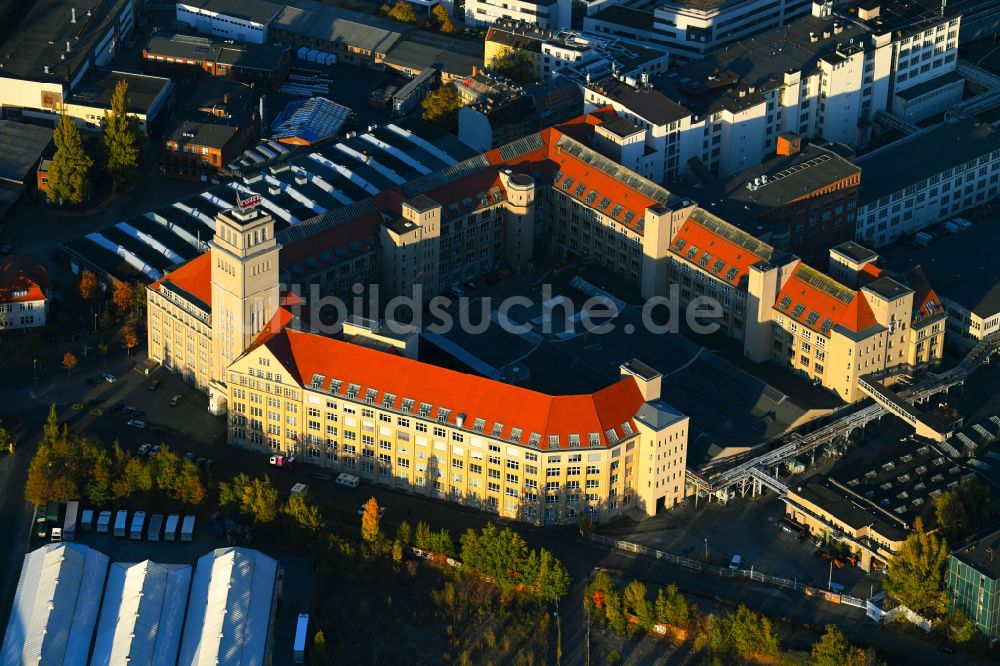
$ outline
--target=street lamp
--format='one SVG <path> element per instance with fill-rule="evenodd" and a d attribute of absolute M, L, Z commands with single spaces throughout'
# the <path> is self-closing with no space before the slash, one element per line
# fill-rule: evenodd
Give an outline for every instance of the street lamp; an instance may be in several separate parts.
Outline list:
<path fill-rule="evenodd" d="M 708 542 L 707 537 L 704 538 L 705 548 L 705 554 L 704 556 L 707 562 L 709 555 L 708 546 Z"/>

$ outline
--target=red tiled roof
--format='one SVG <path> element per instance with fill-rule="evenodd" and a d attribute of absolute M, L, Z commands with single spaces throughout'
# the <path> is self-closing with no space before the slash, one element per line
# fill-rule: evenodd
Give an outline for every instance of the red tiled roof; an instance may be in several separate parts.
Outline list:
<path fill-rule="evenodd" d="M 284 307 L 278 307 L 275 313 L 269 321 L 259 333 L 248 349 L 254 349 L 282 331 L 293 320 L 293 315 L 289 310 Z M 288 297 L 293 297 L 301 300 L 298 296 L 290 292 L 281 298 L 282 302 Z"/>
<path fill-rule="evenodd" d="M 174 287 L 191 295 L 206 305 L 211 309 L 211 251 L 207 251 L 197 257 L 189 261 L 150 285 L 150 289 L 158 292 L 160 285 L 168 283 Z"/>
<path fill-rule="evenodd" d="M 49 285 L 47 270 L 42 266 L 22 257 L 8 256 L 0 264 L 0 303 L 16 303 L 38 301 L 46 299 L 43 289 Z"/>
<path fill-rule="evenodd" d="M 903 282 L 914 290 L 913 310 L 916 316 L 928 317 L 943 313 L 944 309 L 938 296 L 932 287 L 922 267 L 918 265 L 902 274 Z"/>
<path fill-rule="evenodd" d="M 384 392 L 395 395 L 394 409 L 401 410 L 402 400 L 408 398 L 415 400 L 414 415 L 422 402 L 433 406 L 427 420 L 437 420 L 440 408 L 450 409 L 447 424 L 455 426 L 458 415 L 465 414 L 464 429 L 471 431 L 477 417 L 485 420 L 483 434 L 489 437 L 498 421 L 502 423 L 501 439 L 509 439 L 513 427 L 522 430 L 521 444 L 527 443 L 532 433 L 541 435 L 540 449 L 548 448 L 548 435 L 559 435 L 561 448 L 569 448 L 569 434 L 579 434 L 583 448 L 587 446 L 590 432 L 600 433 L 601 445 L 609 444 L 606 433 L 613 428 L 621 439 L 628 437 L 621 427 L 627 423 L 635 430 L 633 419 L 644 400 L 633 378 L 626 378 L 593 394 L 553 396 L 420 362 L 326 337 L 286 329 L 263 343 L 301 384 L 310 386 L 314 375 L 324 375 L 323 389 L 327 391 L 333 379 L 343 382 L 336 395 L 345 395 L 351 383 L 359 386 L 358 399 L 363 400 L 369 387 L 377 390 L 374 404 L 381 406 Z"/>
<path fill-rule="evenodd" d="M 799 261 L 790 278 L 778 294 L 775 309 L 801 324 L 815 331 L 828 335 L 831 328 L 839 324 L 851 331 L 858 332 L 875 325 L 877 321 L 866 299 L 860 292 L 848 288 Z"/>
<path fill-rule="evenodd" d="M 671 241 L 669 248 L 672 254 L 707 271 L 727 283 L 739 286 L 753 264 L 770 259 L 769 246 L 760 245 L 767 251 L 756 252 L 709 228 L 697 220 L 689 218 Z"/>

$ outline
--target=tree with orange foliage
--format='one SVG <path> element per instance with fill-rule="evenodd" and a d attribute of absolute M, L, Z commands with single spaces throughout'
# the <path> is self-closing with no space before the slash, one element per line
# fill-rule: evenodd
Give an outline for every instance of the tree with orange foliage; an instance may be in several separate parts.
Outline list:
<path fill-rule="evenodd" d="M 97 292 L 99 286 L 96 275 L 92 271 L 84 270 L 81 274 L 78 288 L 81 298 L 85 301 L 89 301 L 93 299 Z"/>
<path fill-rule="evenodd" d="M 127 354 L 130 355 L 131 349 L 137 346 L 139 341 L 134 327 L 130 323 L 122 328 L 121 332 L 123 343 L 127 350 Z"/>
<path fill-rule="evenodd" d="M 376 551 L 382 537 L 379 525 L 380 520 L 379 511 L 380 507 L 376 499 L 372 497 L 365 503 L 362 517 L 361 534 L 364 542 L 371 552 Z"/>
<path fill-rule="evenodd" d="M 78 362 L 77 358 L 72 352 L 68 351 L 64 355 L 62 362 L 62 366 L 67 370 L 69 376 L 72 371 L 76 366 Z"/>
<path fill-rule="evenodd" d="M 115 281 L 113 290 L 112 299 L 115 306 L 119 314 L 125 314 L 132 308 L 135 302 L 135 297 L 132 286 L 128 283 L 123 281 Z"/>

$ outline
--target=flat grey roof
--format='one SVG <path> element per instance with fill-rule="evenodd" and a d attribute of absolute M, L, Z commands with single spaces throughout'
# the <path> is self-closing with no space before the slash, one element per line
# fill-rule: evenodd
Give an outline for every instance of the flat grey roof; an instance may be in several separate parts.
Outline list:
<path fill-rule="evenodd" d="M 952 124 L 946 124 L 931 130 L 902 139 L 891 146 L 867 156 L 860 157 L 857 162 L 862 169 L 861 205 L 872 203 L 885 196 L 904 189 L 910 185 L 1000 148 L 1000 133 L 988 124 L 979 122 L 974 119 L 966 119 Z"/>
<path fill-rule="evenodd" d="M 63 82 L 72 77 L 89 55 L 98 40 L 104 36 L 128 0 L 37 0 L 24 18 L 0 46 L 1 78 L 11 77 L 36 81 Z M 77 23 L 71 23 L 71 8 L 76 10 Z M 72 42 L 69 54 L 65 54 L 67 41 Z M 49 66 L 49 74 L 44 73 L 44 66 Z"/>
<path fill-rule="evenodd" d="M 620 137 L 627 137 L 639 132 L 642 128 L 626 118 L 620 117 L 603 123 L 599 126 Z"/>
<path fill-rule="evenodd" d="M 156 99 L 173 85 L 170 79 L 161 77 L 103 69 L 91 68 L 83 77 L 68 100 L 69 103 L 103 109 L 109 108 L 118 81 L 126 81 L 128 85 L 128 96 L 131 103 L 127 110 L 132 113 L 147 114 Z"/>
<path fill-rule="evenodd" d="M 593 19 L 622 25 L 633 28 L 644 30 L 652 30 L 654 26 L 654 16 L 652 12 L 644 11 L 620 5 L 612 5 L 599 11 L 592 16 Z"/>
<path fill-rule="evenodd" d="M 386 55 L 385 62 L 391 66 L 422 70 L 432 67 L 437 67 L 452 75 L 463 76 L 470 75 L 482 66 L 484 47 L 482 43 L 471 43 L 420 31 L 416 31 L 398 41 Z"/>
<path fill-rule="evenodd" d="M 273 44 L 228 43 L 201 36 L 167 33 L 160 32 L 151 36 L 145 48 L 151 54 L 192 60 L 216 62 L 245 69 L 266 70 L 274 70 L 281 67 L 286 49 Z"/>
<path fill-rule="evenodd" d="M 637 115 L 656 125 L 666 125 L 691 115 L 691 112 L 655 89 L 645 90 L 636 88 L 616 79 L 610 80 L 589 86 L 594 90 L 621 104 Z"/>
<path fill-rule="evenodd" d="M 295 6 L 287 6 L 270 22 L 273 28 L 299 35 L 335 43 L 352 46 L 377 53 L 386 53 L 406 34 L 414 30 L 405 25 L 370 15 L 309 0 L 297 0 Z"/>
<path fill-rule="evenodd" d="M 845 241 L 831 249 L 854 261 L 859 262 L 871 261 L 878 257 L 877 253 L 865 247 L 854 241 Z"/>
<path fill-rule="evenodd" d="M 912 100 L 943 87 L 960 82 L 964 82 L 964 77 L 956 71 L 951 71 L 923 82 L 901 91 L 895 92 L 895 95 L 905 100 Z"/>
<path fill-rule="evenodd" d="M 54 131 L 50 128 L 4 120 L 0 120 L 0 145 L 3 149 L 0 153 L 0 179 L 22 184 L 52 140 Z"/>
<path fill-rule="evenodd" d="M 654 86 L 672 99 L 702 116 L 724 109 L 740 111 L 763 102 L 763 92 L 774 89 L 782 84 L 785 72 L 800 71 L 805 75 L 814 71 L 820 59 L 838 58 L 837 49 L 860 49 L 859 44 L 870 30 L 858 24 L 840 20 L 844 30 L 835 35 L 832 29 L 834 20 L 805 16 L 790 23 L 738 41 L 708 53 L 704 57 L 653 79 Z M 755 87 L 755 92 L 740 96 L 738 91 Z M 810 32 L 816 33 L 817 42 L 810 41 Z M 830 32 L 830 37 L 823 37 L 824 29 Z"/>
<path fill-rule="evenodd" d="M 941 236 L 925 247 L 911 247 L 900 245 L 882 253 L 888 265 L 899 267 L 903 266 L 920 265 L 939 296 L 953 301 L 981 317 L 987 317 L 1000 312 L 1000 262 L 996 262 L 996 250 L 1000 245 L 1000 218 L 995 217 L 988 220 L 977 222 L 971 228 L 952 235 Z"/>
<path fill-rule="evenodd" d="M 980 573 L 994 580 L 1000 579 L 1000 529 L 995 525 L 990 528 L 974 535 L 965 540 L 958 543 L 952 549 L 951 556 L 973 568 Z"/>

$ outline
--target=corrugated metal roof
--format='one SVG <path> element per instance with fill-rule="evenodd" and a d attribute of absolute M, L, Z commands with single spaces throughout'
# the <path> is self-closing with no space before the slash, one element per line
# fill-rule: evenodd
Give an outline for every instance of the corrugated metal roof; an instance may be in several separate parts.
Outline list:
<path fill-rule="evenodd" d="M 73 543 L 47 544 L 25 556 L 0 657 L 1 666 L 18 666 L 22 664 L 86 665 L 97 616 L 109 558 L 102 553 L 83 545 Z"/>
<path fill-rule="evenodd" d="M 194 666 L 255 666 L 264 665 L 277 575 L 277 561 L 255 550 L 229 547 L 217 549 L 199 559 L 192 583 L 179 663 Z"/>
<path fill-rule="evenodd" d="M 111 566 L 105 591 L 91 666 L 115 665 L 128 663 L 132 666 L 172 666 L 176 664 L 187 597 L 192 575 L 192 566 L 177 564 L 160 564 L 147 560 L 140 563 L 115 563 Z"/>

